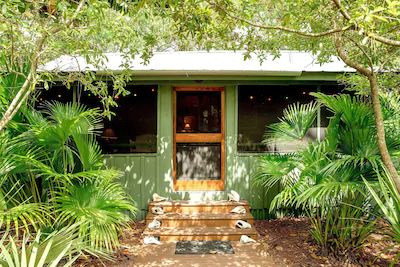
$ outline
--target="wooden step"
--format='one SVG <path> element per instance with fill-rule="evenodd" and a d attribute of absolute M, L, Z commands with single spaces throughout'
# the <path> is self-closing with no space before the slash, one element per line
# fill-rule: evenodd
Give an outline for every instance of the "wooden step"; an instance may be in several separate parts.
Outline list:
<path fill-rule="evenodd" d="M 192 213 L 202 213 L 200 212 L 217 214 L 222 213 L 229 213 L 234 207 L 239 206 L 244 206 L 249 213 L 249 208 L 248 201 L 242 200 L 239 202 L 228 201 L 224 200 L 220 201 L 192 201 L 182 200 L 180 201 L 171 201 L 153 202 L 153 201 L 149 203 L 149 211 L 153 207 L 157 206 L 162 207 L 166 213 L 172 212 L 175 213 L 183 213 L 187 214 Z"/>
<path fill-rule="evenodd" d="M 232 241 L 236 241 L 240 240 L 241 235 L 247 235 L 256 240 L 257 240 L 258 236 L 257 232 L 254 228 L 248 229 L 242 229 L 227 227 L 187 227 L 183 228 L 167 227 L 161 227 L 163 228 L 152 230 L 146 228 L 142 235 L 145 236 L 152 236 L 159 237 L 161 241 L 167 241 L 190 240 L 201 240 L 205 241 L 212 240 L 221 240 L 225 241 L 228 240 Z"/>
<path fill-rule="evenodd" d="M 249 213 L 243 214 L 226 214 L 198 213 L 187 214 L 173 213 L 168 213 L 161 215 L 154 215 L 148 212 L 146 219 L 146 224 L 150 223 L 154 218 L 160 221 L 163 227 L 229 227 L 234 228 L 237 220 L 242 220 L 246 221 L 251 224 L 253 224 L 254 220 L 253 216 Z"/>

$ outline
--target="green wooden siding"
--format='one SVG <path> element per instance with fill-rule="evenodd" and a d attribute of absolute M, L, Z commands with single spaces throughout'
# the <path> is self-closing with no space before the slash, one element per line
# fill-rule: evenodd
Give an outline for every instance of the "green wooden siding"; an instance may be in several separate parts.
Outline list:
<path fill-rule="evenodd" d="M 241 154 L 237 152 L 237 85 L 226 85 L 226 101 L 225 105 L 226 109 L 226 150 L 225 191 L 189 191 L 173 192 L 172 172 L 173 136 L 172 90 L 173 85 L 165 83 L 159 86 L 158 103 L 158 148 L 157 153 L 147 154 L 125 154 L 107 155 L 106 158 L 107 165 L 123 171 L 124 176 L 120 179 L 126 190 L 136 203 L 139 210 L 137 215 L 137 219 L 141 219 L 145 216 L 148 202 L 154 192 L 176 199 L 192 199 L 197 200 L 214 199 L 225 199 L 230 190 L 236 190 L 245 199 L 249 200 L 251 208 L 254 210 L 256 217 L 264 217 L 268 215 L 267 210 L 274 193 L 270 190 L 266 196 L 264 188 L 252 186 L 251 179 L 257 168 L 257 154 Z"/>

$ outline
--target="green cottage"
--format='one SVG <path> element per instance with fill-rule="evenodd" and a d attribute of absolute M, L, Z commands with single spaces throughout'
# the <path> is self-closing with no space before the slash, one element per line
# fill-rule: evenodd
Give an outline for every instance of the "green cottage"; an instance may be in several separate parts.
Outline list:
<path fill-rule="evenodd" d="M 237 191 L 243 199 L 248 199 L 254 218 L 268 218 L 268 207 L 275 193 L 252 185 L 251 177 L 257 170 L 257 158 L 264 153 L 283 153 L 293 151 L 308 140 L 301 140 L 297 143 L 262 144 L 266 126 L 277 121 L 288 104 L 309 102 L 314 98 L 308 93 L 319 91 L 333 95 L 342 89 L 337 82 L 337 74 L 354 71 L 336 58 L 330 63 L 319 65 L 311 54 L 297 51 L 283 51 L 280 58 L 267 57 L 262 63 L 255 57 L 244 61 L 242 52 L 224 51 L 189 51 L 185 52 L 156 52 L 146 66 L 139 60 L 130 61 L 132 79 L 127 88 L 132 94 L 116 99 L 119 107 L 114 110 L 116 116 L 110 121 L 104 121 L 104 131 L 99 139 L 108 165 L 124 172 L 121 182 L 139 207 L 138 219 L 145 218 L 148 203 L 154 193 L 172 198 L 202 201 L 227 199 L 227 193 L 231 190 Z M 107 54 L 107 61 L 102 69 L 95 69 L 79 57 L 64 56 L 43 66 L 42 70 L 63 72 L 106 71 L 121 72 L 123 59 L 119 54 Z M 43 92 L 43 98 L 67 101 L 73 97 L 85 103 L 95 103 L 78 83 L 70 96 L 61 85 L 55 85 L 47 92 Z M 319 110 L 317 124 L 308 134 L 309 140 L 323 138 L 329 114 L 324 110 Z"/>

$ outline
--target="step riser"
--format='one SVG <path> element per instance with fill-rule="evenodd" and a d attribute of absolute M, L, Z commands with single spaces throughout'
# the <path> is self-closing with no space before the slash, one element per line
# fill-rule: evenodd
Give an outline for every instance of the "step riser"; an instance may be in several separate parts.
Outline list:
<path fill-rule="evenodd" d="M 222 236 L 218 235 L 212 236 L 195 236 L 189 235 L 187 236 L 160 236 L 160 241 L 168 242 L 173 241 L 190 241 L 194 240 L 201 241 L 211 241 L 215 240 L 226 241 L 239 241 L 241 236 L 242 235 L 234 235 Z M 250 237 L 256 240 L 256 235 L 250 235 Z"/>
<path fill-rule="evenodd" d="M 249 206 L 247 201 L 234 202 L 228 201 L 211 201 L 192 203 L 194 202 L 182 200 L 180 201 L 150 202 L 148 208 L 149 212 L 146 217 L 146 224 L 151 223 L 156 217 L 161 223 L 161 228 L 152 230 L 147 228 L 142 234 L 144 236 L 154 236 L 159 238 L 163 242 L 191 240 L 198 240 L 209 241 L 214 240 L 235 241 L 239 241 L 243 234 L 257 240 L 258 236 L 256 229 L 254 227 L 250 229 L 240 229 L 234 226 L 238 219 L 243 220 L 254 226 L 254 219 L 250 212 Z M 229 212 L 237 206 L 243 206 L 247 210 L 246 214 L 233 214 Z M 151 211 L 153 207 L 163 207 L 164 215 L 152 215 Z"/>
<path fill-rule="evenodd" d="M 230 227 L 234 228 L 237 221 L 237 219 L 229 219 L 209 220 L 205 219 L 195 220 L 196 219 L 186 220 L 181 219 L 179 220 L 167 220 L 165 219 L 161 221 L 161 226 L 164 227 Z M 253 225 L 254 223 L 254 219 L 247 219 L 246 221 L 249 223 Z M 147 220 L 146 222 L 148 225 L 151 221 Z"/>
<path fill-rule="evenodd" d="M 230 213 L 230 211 L 235 207 L 223 206 L 215 206 L 217 207 L 203 206 L 183 207 L 173 207 L 169 206 L 171 207 L 164 207 L 163 209 L 165 213 L 180 213 L 185 214 L 204 213 L 217 214 L 226 213 Z M 248 214 L 250 212 L 249 207 L 245 207 Z M 151 205 L 149 210 L 151 210 Z"/>

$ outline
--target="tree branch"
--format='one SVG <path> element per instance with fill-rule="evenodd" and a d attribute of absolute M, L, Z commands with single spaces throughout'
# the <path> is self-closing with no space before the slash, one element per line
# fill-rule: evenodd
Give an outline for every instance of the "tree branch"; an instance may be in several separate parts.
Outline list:
<path fill-rule="evenodd" d="M 366 30 L 362 29 L 362 33 L 366 36 L 371 38 L 384 44 L 392 46 L 400 47 L 400 42 L 399 40 L 395 40 L 381 36 L 377 34 L 365 31 Z M 333 2 L 345 19 L 352 23 L 355 29 L 359 29 L 360 28 L 354 21 L 350 15 L 344 8 L 341 4 L 339 0 L 332 0 Z"/>
<path fill-rule="evenodd" d="M 361 45 L 352 38 L 347 36 L 345 37 L 352 42 L 364 55 L 368 60 L 369 62 L 369 66 L 371 69 L 372 72 L 373 70 L 373 61 L 372 59 Z"/>
<path fill-rule="evenodd" d="M 374 114 L 374 119 L 377 133 L 376 138 L 378 147 L 381 157 L 382 161 L 384 165 L 387 169 L 390 174 L 391 178 L 395 184 L 398 192 L 400 193 L 400 179 L 395 166 L 392 161 L 391 156 L 388 150 L 386 142 L 384 124 L 383 117 L 379 95 L 379 88 L 377 82 L 377 78 L 373 69 L 369 70 L 359 63 L 355 62 L 348 57 L 342 44 L 341 36 L 337 33 L 335 36 L 335 44 L 339 57 L 349 66 L 355 69 L 362 74 L 368 78 L 370 84 L 371 94 L 371 98 L 372 106 Z"/>
<path fill-rule="evenodd" d="M 339 34 L 336 34 L 335 37 L 335 44 L 337 52 L 339 56 L 345 64 L 355 69 L 362 74 L 366 76 L 372 75 L 371 74 L 372 72 L 366 68 L 361 64 L 350 59 L 347 54 L 343 46 L 341 36 L 340 38 Z"/>
<path fill-rule="evenodd" d="M 317 32 L 315 33 L 302 31 L 286 27 L 280 26 L 265 25 L 256 23 L 242 18 L 231 14 L 224 8 L 217 4 L 212 2 L 209 2 L 210 5 L 214 6 L 225 14 L 229 17 L 235 20 L 240 21 L 251 26 L 267 30 L 278 30 L 293 33 L 302 36 L 307 37 L 311 37 L 315 38 L 318 37 L 322 37 L 330 35 L 337 33 L 346 31 L 352 28 L 352 26 L 347 26 L 343 28 L 336 28 L 322 32 Z"/>
<path fill-rule="evenodd" d="M 347 20 L 351 20 L 351 17 L 348 12 L 344 9 L 340 3 L 340 0 L 333 0 L 333 2 L 337 8 L 338 8 L 340 12 Z"/>
<path fill-rule="evenodd" d="M 45 43 L 49 36 L 56 33 L 62 29 L 62 27 L 55 27 L 49 31 L 45 31 L 42 35 L 38 40 L 32 55 L 31 62 L 30 70 L 28 75 L 24 83 L 3 115 L 0 121 L 0 131 L 2 131 L 15 115 L 21 106 L 24 101 L 26 100 L 30 93 L 30 89 L 35 85 L 36 81 L 37 69 L 39 61 L 40 55 L 42 54 Z M 66 21 L 66 28 L 70 27 L 85 4 L 86 0 L 81 0 L 79 4 L 74 13 L 70 19 Z"/>
<path fill-rule="evenodd" d="M 366 32 L 365 35 L 375 40 L 387 45 L 393 46 L 400 47 L 400 41 L 387 38 L 373 33 L 370 33 Z"/>

